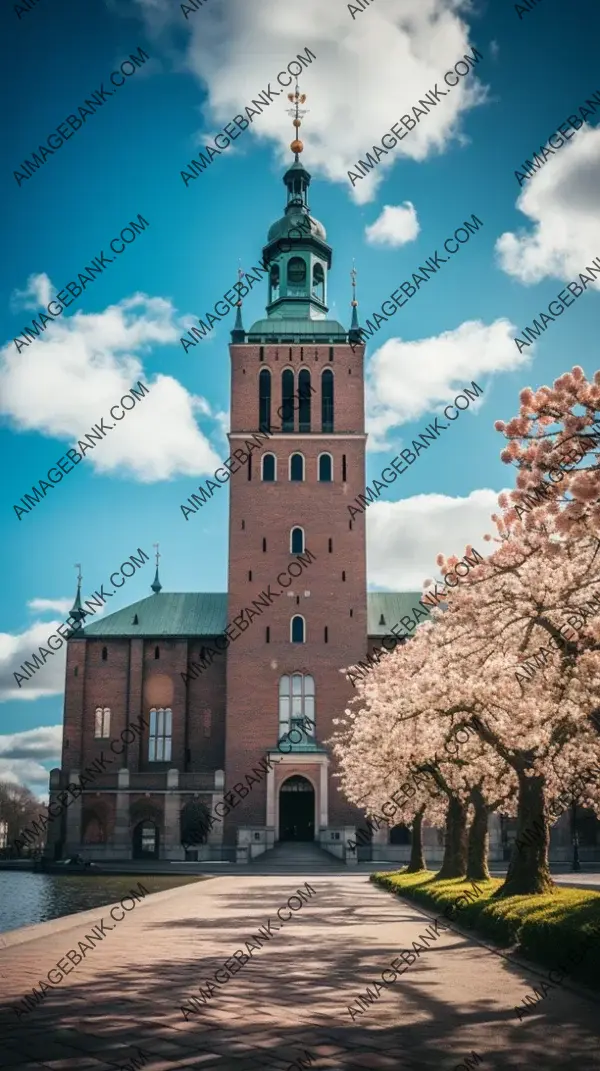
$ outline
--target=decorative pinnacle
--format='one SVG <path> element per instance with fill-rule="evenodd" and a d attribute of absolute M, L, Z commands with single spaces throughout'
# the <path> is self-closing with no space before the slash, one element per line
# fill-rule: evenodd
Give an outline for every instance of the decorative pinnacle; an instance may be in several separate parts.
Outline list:
<path fill-rule="evenodd" d="M 239 265 L 237 275 L 238 273 L 238 282 L 240 285 L 245 274 L 241 268 L 241 260 L 237 261 Z M 242 306 L 242 300 L 240 296 L 236 304 L 238 308 Z M 239 290 L 238 293 L 239 295 Z"/>
<path fill-rule="evenodd" d="M 294 152 L 296 161 L 298 160 L 298 155 L 302 152 L 304 147 L 302 142 L 297 135 L 302 121 L 300 117 L 307 114 L 307 110 L 299 111 L 299 104 L 303 104 L 307 99 L 306 94 L 299 94 L 298 81 L 296 77 L 295 93 L 288 93 L 288 99 L 295 107 L 287 110 L 287 114 L 292 116 L 292 123 L 296 130 L 296 136 L 290 144 L 291 151 Z"/>
<path fill-rule="evenodd" d="M 352 301 L 351 303 L 352 307 L 357 307 L 358 303 L 356 299 L 356 283 L 357 273 L 355 267 L 355 261 L 353 258 L 353 265 L 350 273 L 352 284 Z"/>
<path fill-rule="evenodd" d="M 160 593 L 162 589 L 159 578 L 159 560 L 160 556 L 159 549 L 159 543 L 152 544 L 156 549 L 156 568 L 154 581 L 151 586 L 151 590 L 156 594 Z"/>
<path fill-rule="evenodd" d="M 76 563 L 75 562 L 74 567 L 78 569 L 78 584 L 80 585 L 82 580 L 81 565 L 81 563 Z"/>

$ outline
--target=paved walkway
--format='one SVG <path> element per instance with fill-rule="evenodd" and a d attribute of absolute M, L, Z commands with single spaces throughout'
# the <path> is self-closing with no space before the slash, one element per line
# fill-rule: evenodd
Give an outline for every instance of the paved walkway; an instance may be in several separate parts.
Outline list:
<path fill-rule="evenodd" d="M 6 934 L 7 947 L 0 950 L 0 1063 L 12 1069 L 45 1068 L 54 1071 L 96 1071 L 125 1066 L 139 1047 L 148 1055 L 142 1071 L 265 1071 L 288 1068 L 308 1050 L 314 1069 L 453 1071 L 474 1051 L 481 1056 L 481 1070 L 600 1071 L 600 1002 L 564 988 L 551 991 L 525 1022 L 519 1022 L 513 1011 L 542 975 L 511 963 L 458 933 L 444 933 L 353 1022 L 346 1009 L 380 979 L 382 970 L 425 931 L 432 918 L 371 885 L 363 874 L 333 876 L 318 874 L 307 880 L 316 893 L 292 914 L 284 904 L 307 879 L 294 875 L 221 877 L 150 896 L 135 907 L 37 1007 L 19 1019 L 11 1009 L 102 918 L 109 923 L 109 909 L 99 909 Z M 273 937 L 186 1023 L 180 1008 L 233 952 L 272 919 Z"/>

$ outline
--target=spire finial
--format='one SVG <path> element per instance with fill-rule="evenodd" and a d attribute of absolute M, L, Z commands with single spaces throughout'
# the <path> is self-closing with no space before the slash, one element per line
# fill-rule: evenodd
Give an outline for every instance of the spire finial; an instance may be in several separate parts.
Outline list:
<path fill-rule="evenodd" d="M 287 113 L 292 116 L 292 123 L 296 130 L 296 136 L 290 144 L 290 149 L 295 155 L 295 160 L 297 163 L 299 155 L 303 150 L 303 143 L 299 138 L 298 133 L 302 121 L 300 117 L 307 114 L 307 110 L 299 111 L 299 105 L 304 103 L 307 99 L 306 94 L 299 94 L 298 80 L 296 76 L 295 93 L 288 93 L 288 100 L 295 106 L 291 109 L 287 109 Z"/>
<path fill-rule="evenodd" d="M 236 314 L 234 326 L 231 332 L 231 339 L 232 343 L 244 343 L 246 337 L 242 319 L 242 298 L 239 295 L 236 303 Z M 245 274 L 241 267 L 241 259 L 238 262 L 238 283 L 241 284 Z"/>
<path fill-rule="evenodd" d="M 70 618 L 75 624 L 73 631 L 78 631 L 86 614 L 81 605 L 81 584 L 82 578 L 81 563 L 75 563 L 74 567 L 78 570 L 77 583 L 77 590 L 74 602 L 70 612 Z"/>
<path fill-rule="evenodd" d="M 159 578 L 159 560 L 161 556 L 159 552 L 159 543 L 154 543 L 153 546 L 156 550 L 156 569 L 154 581 L 151 586 L 151 590 L 157 595 L 162 589 Z"/>
<path fill-rule="evenodd" d="M 352 299 L 351 303 L 352 311 L 351 323 L 349 335 L 351 344 L 356 341 L 360 342 L 360 328 L 358 318 L 358 302 L 356 298 L 356 285 L 357 273 L 354 258 L 350 274 L 352 285 Z"/>

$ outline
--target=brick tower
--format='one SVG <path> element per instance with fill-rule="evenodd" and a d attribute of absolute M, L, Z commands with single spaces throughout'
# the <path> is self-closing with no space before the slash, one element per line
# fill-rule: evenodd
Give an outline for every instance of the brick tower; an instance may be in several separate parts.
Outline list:
<path fill-rule="evenodd" d="M 290 144 L 295 159 L 283 178 L 288 197 L 283 217 L 270 227 L 262 262 L 269 275 L 266 315 L 245 332 L 239 303 L 231 345 L 231 451 L 244 449 L 244 442 L 261 429 L 271 437 L 246 460 L 238 476 L 230 482 L 228 621 L 233 621 L 248 606 L 238 626 L 241 632 L 227 650 L 226 777 L 229 788 L 246 784 L 245 777 L 267 755 L 273 756 L 273 768 L 226 819 L 226 841 L 254 845 L 253 855 L 280 840 L 320 842 L 334 852 L 361 816 L 340 794 L 332 777 L 334 762 L 323 742 L 334 732 L 333 719 L 341 715 L 353 690 L 339 670 L 362 659 L 368 646 L 364 518 L 351 522 L 345 505 L 365 490 L 363 346 L 359 341 L 355 302 L 351 330 L 328 318 L 327 281 L 333 258 L 323 225 L 310 215 L 308 193 L 311 177 L 300 160 L 299 107 L 306 97 L 291 93 L 296 139 Z M 279 752 L 278 743 L 303 715 L 315 720 L 314 734 L 297 731 Z M 270 587 L 272 602 L 254 615 L 251 603 Z M 309 560 L 301 568 L 298 554 Z"/>

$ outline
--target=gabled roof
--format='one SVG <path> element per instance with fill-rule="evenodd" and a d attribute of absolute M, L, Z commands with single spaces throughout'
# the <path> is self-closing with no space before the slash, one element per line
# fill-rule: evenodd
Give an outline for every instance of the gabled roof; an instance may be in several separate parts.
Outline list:
<path fill-rule="evenodd" d="M 159 592 L 143 599 L 94 622 L 84 625 L 82 636 L 87 637 L 123 638 L 144 637 L 206 637 L 215 636 L 223 632 L 227 625 L 227 593 L 171 593 Z M 410 593 L 368 592 L 367 597 L 368 621 L 368 636 L 387 636 L 393 626 L 399 624 L 403 616 L 411 616 L 411 608 L 418 604 L 421 592 Z"/>

